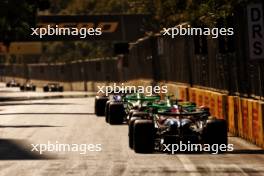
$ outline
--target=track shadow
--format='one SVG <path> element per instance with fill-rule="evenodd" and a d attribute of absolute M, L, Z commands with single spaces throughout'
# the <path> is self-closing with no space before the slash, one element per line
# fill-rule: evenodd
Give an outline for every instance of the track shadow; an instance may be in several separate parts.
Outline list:
<path fill-rule="evenodd" d="M 264 154 L 264 150 L 260 149 L 235 149 L 234 151 L 228 152 L 226 153 L 231 154 Z"/>
<path fill-rule="evenodd" d="M 29 97 L 0 97 L 0 102 L 5 102 L 9 101 L 7 102 L 16 101 L 20 101 L 37 100 L 43 100 L 50 99 L 57 100 L 65 98 L 86 98 L 93 97 L 96 95 L 92 94 L 90 95 L 47 95 L 40 97 L 33 97 L 35 96 Z"/>
<path fill-rule="evenodd" d="M 2 116 L 7 115 L 94 115 L 94 113 L 0 113 L 0 117 L 2 114 Z"/>
<path fill-rule="evenodd" d="M 13 93 L 20 92 L 20 90 L 0 90 L 0 93 Z"/>
<path fill-rule="evenodd" d="M 0 139 L 0 160 L 41 160 L 54 159 L 56 158 L 46 155 L 40 155 L 39 153 L 30 151 L 32 150 L 31 146 L 27 141 L 23 140 Z"/>
<path fill-rule="evenodd" d="M 1 103 L 0 106 L 13 106 L 24 105 L 22 106 L 31 105 L 73 105 L 73 103 Z"/>
<path fill-rule="evenodd" d="M 64 126 L 59 126 L 45 125 L 0 125 L 0 128 L 39 128 L 54 127 L 62 127 Z"/>

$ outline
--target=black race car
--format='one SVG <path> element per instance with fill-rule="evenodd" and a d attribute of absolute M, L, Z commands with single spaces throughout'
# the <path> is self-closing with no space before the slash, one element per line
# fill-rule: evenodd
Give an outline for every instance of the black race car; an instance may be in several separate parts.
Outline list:
<path fill-rule="evenodd" d="M 6 87 L 20 87 L 20 84 L 15 81 L 16 80 L 12 80 L 6 83 Z"/>
<path fill-rule="evenodd" d="M 49 83 L 43 87 L 43 91 L 46 92 L 63 92 L 64 90 L 63 86 L 62 86 L 58 83 Z"/>
<path fill-rule="evenodd" d="M 175 111 L 175 109 L 163 111 L 157 111 L 157 109 L 150 109 L 149 114 L 140 115 L 132 116 L 130 120 L 129 127 L 129 146 L 137 153 L 151 153 L 155 151 L 166 151 L 165 147 L 170 146 L 176 145 L 181 143 L 188 144 L 193 144 L 203 146 L 223 145 L 227 146 L 227 125 L 225 120 L 215 119 L 217 118 L 211 118 L 208 108 L 197 108 L 196 111 L 189 112 L 179 111 Z"/>
<path fill-rule="evenodd" d="M 26 83 L 22 85 L 21 84 L 20 89 L 22 91 L 36 91 L 36 86 L 34 84 L 30 83 Z"/>
<path fill-rule="evenodd" d="M 119 97 L 121 96 L 118 96 L 122 94 L 118 94 L 114 93 L 114 90 L 108 90 L 110 89 L 106 90 L 107 91 L 109 95 L 103 94 L 98 94 L 95 98 L 95 110 L 94 110 L 96 115 L 99 116 L 106 116 L 104 115 L 108 116 L 108 110 L 109 102 L 114 99 L 112 98 L 117 96 Z M 117 93 L 119 90 L 120 89 L 116 89 Z"/>
<path fill-rule="evenodd" d="M 124 94 L 116 95 L 111 96 L 109 101 L 107 101 L 105 111 L 105 118 L 106 122 L 112 125 L 113 124 L 121 124 L 126 123 L 129 121 L 129 117 L 135 112 L 140 113 L 137 111 L 143 111 L 149 103 L 153 103 L 154 101 L 158 101 L 160 100 L 160 96 L 156 95 L 148 96 L 143 95 L 145 94 L 127 92 L 129 93 Z"/>

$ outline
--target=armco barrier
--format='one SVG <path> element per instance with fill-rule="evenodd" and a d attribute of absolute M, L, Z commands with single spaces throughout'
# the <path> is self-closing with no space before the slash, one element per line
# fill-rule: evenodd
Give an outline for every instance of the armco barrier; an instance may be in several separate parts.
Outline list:
<path fill-rule="evenodd" d="M 189 100 L 189 101 L 193 102 L 197 102 L 197 96 L 196 92 L 194 88 L 188 88 Z"/>
<path fill-rule="evenodd" d="M 199 89 L 195 89 L 195 91 L 197 95 L 197 97 L 196 102 L 198 106 L 203 106 L 204 104 L 204 96 L 203 92 Z"/>
<path fill-rule="evenodd" d="M 227 99 L 228 105 L 227 103 L 228 111 L 228 128 L 229 132 L 233 134 L 233 135 L 237 135 L 238 133 L 238 112 L 239 108 L 238 105 L 239 107 L 238 100 L 239 102 L 239 97 L 233 96 L 228 96 Z"/>
<path fill-rule="evenodd" d="M 166 85 L 167 87 L 168 93 L 166 94 L 170 95 L 174 95 L 174 98 L 179 99 L 185 101 L 189 100 L 188 94 L 189 94 L 188 90 L 188 86 L 180 85 L 178 85 L 174 83 L 167 83 L 161 82 L 157 85 L 162 86 Z"/>
<path fill-rule="evenodd" d="M 201 105 L 206 106 L 210 108 L 210 98 L 211 94 L 210 91 L 205 91 L 200 89 L 199 92 L 200 92 L 199 95 L 200 93 L 203 97 L 203 104 Z"/>
<path fill-rule="evenodd" d="M 251 141 L 260 146 L 262 145 L 263 141 L 263 119 L 261 111 L 262 111 L 262 107 L 263 103 L 259 101 L 251 101 L 251 108 L 250 108 L 252 116 L 252 122 Z"/>
<path fill-rule="evenodd" d="M 254 100 L 248 100 L 247 104 L 248 102 L 248 138 L 247 138 L 250 142 L 254 142 L 253 133 L 253 106 Z"/>
<path fill-rule="evenodd" d="M 226 119 L 227 117 L 227 108 L 228 110 L 227 103 L 227 95 L 223 94 L 215 93 L 217 104 L 216 108 L 216 112 L 215 116 L 219 118 L 220 119 Z"/>
<path fill-rule="evenodd" d="M 214 91 L 205 90 L 197 88 L 189 88 L 188 92 L 189 96 L 189 101 L 195 102 L 197 105 L 198 106 L 206 106 L 210 108 L 210 111 L 211 115 L 216 117 L 219 119 L 227 119 L 227 114 L 228 116 L 227 109 L 227 95 L 219 93 L 213 92 Z"/>
<path fill-rule="evenodd" d="M 206 94 L 210 96 L 210 107 L 209 105 L 211 115 L 217 117 L 218 117 L 217 114 L 218 109 L 217 111 L 217 109 L 218 95 L 212 92 L 207 92 Z"/>
<path fill-rule="evenodd" d="M 256 140 L 256 144 L 257 144 L 262 147 L 264 148 L 264 102 L 259 102 L 257 106 L 256 104 L 256 110 L 258 105 L 259 112 L 258 115 L 258 119 L 256 116 L 256 119 L 253 119 L 253 129 L 255 132 L 254 131 L 253 136 L 257 136 L 253 138 L 257 139 Z M 258 128 L 258 132 L 257 130 L 255 131 L 254 127 L 257 127 Z M 253 110 L 255 108 L 254 104 L 253 106 Z"/>
<path fill-rule="evenodd" d="M 177 85 L 176 85 L 172 83 L 166 83 L 168 84 L 164 83 L 160 83 L 160 87 L 162 85 L 166 85 L 167 87 L 167 95 L 172 95 L 176 97 L 174 98 L 179 98 L 179 95 Z"/>
<path fill-rule="evenodd" d="M 242 126 L 240 130 L 243 130 L 240 132 L 240 136 L 246 139 L 249 139 L 249 124 L 248 109 L 248 99 L 242 98 L 240 100 L 240 114 L 241 124 Z"/>
<path fill-rule="evenodd" d="M 263 131 L 263 124 L 264 106 L 264 102 L 242 98 L 237 98 L 238 100 L 238 116 L 237 121 L 236 120 L 234 115 L 234 121 L 237 122 L 238 130 L 237 132 L 238 136 L 239 136 L 251 142 L 252 142 L 261 147 L 264 147 L 263 136 L 264 138 Z M 231 113 L 237 114 L 236 113 L 236 98 L 232 99 L 233 98 L 228 97 L 229 103 L 229 125 L 229 129 L 231 133 L 236 134 L 236 132 L 233 127 L 236 127 L 236 123 L 234 123 L 233 123 L 232 119 L 233 117 Z M 234 111 L 232 107 L 230 108 L 231 104 L 234 108 Z M 231 103 L 234 99 L 234 104 Z"/>
<path fill-rule="evenodd" d="M 184 101 L 187 101 L 189 99 L 188 96 L 188 87 L 186 86 L 179 86 L 178 89 L 178 93 L 179 97 L 178 98 Z"/>
<path fill-rule="evenodd" d="M 243 135 L 243 125 L 242 110 L 242 102 L 239 98 L 238 105 L 238 117 L 237 121 L 238 127 L 238 136 L 242 137 Z"/>

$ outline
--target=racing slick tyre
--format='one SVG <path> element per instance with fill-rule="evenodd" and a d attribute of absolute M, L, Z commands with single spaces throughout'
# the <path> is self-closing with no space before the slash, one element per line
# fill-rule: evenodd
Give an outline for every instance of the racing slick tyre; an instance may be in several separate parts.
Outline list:
<path fill-rule="evenodd" d="M 44 86 L 43 88 L 43 92 L 49 92 L 49 87 L 48 86 Z"/>
<path fill-rule="evenodd" d="M 152 120 L 137 120 L 134 122 L 133 141 L 133 147 L 135 152 L 138 153 L 152 153 L 154 150 L 154 133 L 155 129 L 154 128 L 154 124 Z"/>
<path fill-rule="evenodd" d="M 131 117 L 128 122 L 129 128 L 128 134 L 129 138 L 129 146 L 132 150 L 133 148 L 133 136 L 134 126 L 134 122 L 137 120 L 143 119 L 147 119 L 147 116 L 150 115 L 146 112 L 140 112 L 137 110 L 135 110 L 130 113 L 132 113 Z"/>
<path fill-rule="evenodd" d="M 24 91 L 25 90 L 25 86 L 20 86 L 20 91 Z"/>
<path fill-rule="evenodd" d="M 64 90 L 63 86 L 60 86 L 58 89 L 59 92 L 63 92 Z"/>
<path fill-rule="evenodd" d="M 107 101 L 106 103 L 105 110 L 105 119 L 106 123 L 109 123 L 109 106 L 111 101 Z"/>
<path fill-rule="evenodd" d="M 125 114 L 126 116 L 125 109 L 123 103 L 124 102 L 110 102 L 109 106 L 109 110 L 108 119 L 109 124 L 113 125 L 118 124 L 122 124 L 124 122 Z"/>
<path fill-rule="evenodd" d="M 95 114 L 98 116 L 104 116 L 105 114 L 105 110 L 106 102 L 108 101 L 108 97 L 106 97 L 96 96 L 95 99 Z"/>
<path fill-rule="evenodd" d="M 58 90 L 59 89 L 55 87 L 51 87 L 50 91 L 53 92 L 57 92 Z"/>
<path fill-rule="evenodd" d="M 130 121 L 132 117 L 141 117 L 141 119 L 146 119 L 146 118 L 149 114 L 147 112 L 143 112 L 135 109 L 133 109 L 129 111 L 128 119 L 128 123 Z"/>
<path fill-rule="evenodd" d="M 218 146 L 218 147 L 222 144 L 223 144 L 227 146 L 228 142 L 227 125 L 226 121 L 222 119 L 214 119 L 212 120 L 207 120 L 207 123 L 204 129 L 203 130 L 202 137 L 204 145 L 205 144 L 209 144 L 211 147 L 213 144 L 217 144 Z M 212 147 L 211 148 L 212 150 Z"/>
<path fill-rule="evenodd" d="M 131 117 L 131 118 L 128 123 L 129 127 L 128 133 L 129 139 L 129 146 L 132 150 L 133 148 L 133 144 L 134 140 L 133 142 L 134 138 L 133 139 L 134 131 L 134 123 L 136 120 L 140 120 L 142 118 L 138 117 Z"/>

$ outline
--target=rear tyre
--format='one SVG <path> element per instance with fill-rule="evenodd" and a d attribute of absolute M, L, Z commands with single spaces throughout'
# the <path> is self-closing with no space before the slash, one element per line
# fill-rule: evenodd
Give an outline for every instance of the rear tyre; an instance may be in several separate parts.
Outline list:
<path fill-rule="evenodd" d="M 58 89 L 59 92 L 63 92 L 64 90 L 63 86 L 60 86 Z"/>
<path fill-rule="evenodd" d="M 140 120 L 142 118 L 138 117 L 131 117 L 128 123 L 129 127 L 128 133 L 129 139 L 129 146 L 132 150 L 133 148 L 134 142 L 133 144 L 134 140 L 134 135 L 133 137 L 134 133 L 134 124 L 136 120 Z"/>
<path fill-rule="evenodd" d="M 132 150 L 133 148 L 133 142 L 134 138 L 133 140 L 134 126 L 134 122 L 137 120 L 143 119 L 147 119 L 147 118 L 149 114 L 146 112 L 141 112 L 137 110 L 131 110 L 130 112 L 130 116 L 132 117 L 130 117 L 128 122 L 129 126 L 129 133 L 128 131 L 129 135 L 128 133 L 129 139 L 129 146 Z"/>
<path fill-rule="evenodd" d="M 108 118 L 109 122 L 111 125 L 118 124 L 122 124 L 124 122 L 125 114 L 126 114 L 125 111 L 124 106 L 122 102 L 110 102 L 109 107 L 109 111 Z"/>
<path fill-rule="evenodd" d="M 57 92 L 58 90 L 59 89 L 55 87 L 51 87 L 50 91 L 53 92 Z"/>
<path fill-rule="evenodd" d="M 44 92 L 49 92 L 49 87 L 48 86 L 44 86 L 43 89 Z"/>
<path fill-rule="evenodd" d="M 95 99 L 95 114 L 98 116 L 104 116 L 105 114 L 105 110 L 106 102 L 108 101 L 108 97 L 104 97 L 96 96 Z"/>
<path fill-rule="evenodd" d="M 105 109 L 105 119 L 106 123 L 109 123 L 109 106 L 111 101 L 107 101 Z"/>
<path fill-rule="evenodd" d="M 136 120 L 134 123 L 133 147 L 135 152 L 138 153 L 152 153 L 154 150 L 154 124 L 152 120 Z"/>
<path fill-rule="evenodd" d="M 24 86 L 20 86 L 20 91 L 24 91 L 25 89 L 25 87 Z"/>
<path fill-rule="evenodd" d="M 226 121 L 221 119 L 214 119 L 212 120 L 207 120 L 207 123 L 204 129 L 203 130 L 202 136 L 204 144 L 209 144 L 211 148 L 210 152 L 216 152 L 212 150 L 212 145 L 219 145 L 217 146 L 219 149 L 220 145 L 226 145 L 227 147 L 228 142 L 227 125 Z"/>

